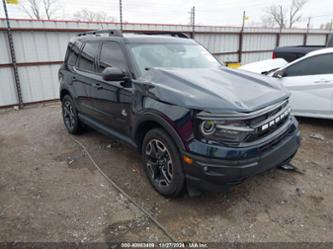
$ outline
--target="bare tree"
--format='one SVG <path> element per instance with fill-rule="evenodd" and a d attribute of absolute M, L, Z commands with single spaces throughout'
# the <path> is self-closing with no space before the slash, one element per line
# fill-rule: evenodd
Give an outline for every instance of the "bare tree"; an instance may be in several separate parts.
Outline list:
<path fill-rule="evenodd" d="M 289 28 L 292 28 L 294 24 L 300 20 L 301 20 L 302 16 L 303 15 L 299 14 L 300 11 L 303 7 L 306 4 L 307 0 L 292 0 L 292 1 L 289 12 Z"/>
<path fill-rule="evenodd" d="M 46 16 L 48 20 L 52 19 L 55 16 L 59 9 L 58 0 L 43 0 L 43 5 L 45 13 Z"/>
<path fill-rule="evenodd" d="M 324 23 L 320 25 L 320 29 L 326 30 L 330 30 L 330 32 L 333 28 L 333 20 L 330 22 Z"/>
<path fill-rule="evenodd" d="M 115 18 L 111 16 L 109 16 L 106 12 L 102 11 L 95 11 L 89 10 L 85 8 L 86 9 L 81 9 L 81 10 L 76 12 L 73 14 L 73 18 L 74 20 L 89 21 L 105 22 L 106 21 L 115 21 Z"/>
<path fill-rule="evenodd" d="M 267 28 L 274 27 L 276 23 L 274 22 L 276 21 L 269 16 L 265 15 L 261 17 L 261 22 L 259 22 L 257 26 L 260 27 L 260 26 L 263 27 Z"/>
<path fill-rule="evenodd" d="M 270 6 L 266 11 L 268 15 L 267 19 L 271 19 L 271 23 L 276 23 L 280 29 L 285 28 L 286 24 L 286 18 L 284 14 L 284 10 L 282 5 L 272 5 L 274 6 Z"/>
<path fill-rule="evenodd" d="M 41 17 L 39 1 L 37 0 L 28 0 L 24 2 L 23 1 L 21 7 L 26 14 L 32 19 L 42 19 Z"/>
<path fill-rule="evenodd" d="M 266 14 L 262 19 L 262 20 L 266 26 L 269 25 L 273 26 L 277 25 L 280 29 L 287 27 L 291 28 L 295 25 L 294 24 L 301 20 L 302 16 L 300 13 L 301 10 L 307 2 L 307 0 L 291 0 L 291 2 L 289 8 L 285 6 L 279 5 L 273 5 L 269 7 L 264 10 Z"/>
<path fill-rule="evenodd" d="M 32 19 L 38 19 L 36 20 L 44 19 L 48 19 L 48 20 L 52 19 L 56 17 L 56 14 L 59 10 L 59 0 L 22 0 L 21 5 L 21 7 L 26 14 Z"/>

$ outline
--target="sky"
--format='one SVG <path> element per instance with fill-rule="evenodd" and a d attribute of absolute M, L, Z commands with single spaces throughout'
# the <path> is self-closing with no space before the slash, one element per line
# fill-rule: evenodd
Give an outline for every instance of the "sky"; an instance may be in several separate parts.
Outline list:
<path fill-rule="evenodd" d="M 261 17 L 264 13 L 264 9 L 272 5 L 278 5 L 289 6 L 291 0 L 229 0 L 158 0 L 123 0 L 123 20 L 128 22 L 151 23 L 184 24 L 188 24 L 190 17 L 189 11 L 193 5 L 196 9 L 196 24 L 201 25 L 234 26 L 240 26 L 242 21 L 242 15 L 244 10 L 249 18 L 244 25 L 251 26 L 259 26 L 261 21 Z M 67 1 L 63 0 L 59 0 L 60 10 L 57 14 L 59 19 L 70 19 L 73 13 L 83 8 L 96 11 L 104 11 L 119 20 L 119 0 L 73 0 Z M 308 0 L 302 11 L 303 17 L 302 21 L 295 26 L 302 28 L 306 28 L 308 17 L 312 17 L 311 22 L 311 27 L 318 28 L 320 24 L 330 22 L 333 17 L 333 0 Z M 19 7 L 12 5 L 8 5 L 10 18 L 26 18 L 27 16 L 21 11 Z M 0 8 L 0 16 L 4 17 L 2 6 Z M 26 0 L 18 0 L 22 2 Z"/>

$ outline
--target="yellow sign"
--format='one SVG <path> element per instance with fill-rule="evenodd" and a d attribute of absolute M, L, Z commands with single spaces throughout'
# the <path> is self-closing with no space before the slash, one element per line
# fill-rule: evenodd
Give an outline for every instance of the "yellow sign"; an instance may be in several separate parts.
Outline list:
<path fill-rule="evenodd" d="M 19 4 L 19 0 L 6 0 L 7 4 L 11 4 L 18 5 Z"/>
<path fill-rule="evenodd" d="M 227 62 L 225 63 L 227 67 L 234 69 L 238 68 L 242 65 L 240 63 L 236 62 Z"/>

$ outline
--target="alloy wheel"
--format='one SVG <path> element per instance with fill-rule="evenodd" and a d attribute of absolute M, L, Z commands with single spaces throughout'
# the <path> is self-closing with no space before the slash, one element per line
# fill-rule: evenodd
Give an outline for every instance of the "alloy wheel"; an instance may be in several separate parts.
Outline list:
<path fill-rule="evenodd" d="M 157 139 L 151 139 L 148 143 L 146 147 L 145 153 L 147 157 L 146 165 L 149 170 L 150 175 L 151 179 L 161 187 L 166 187 L 170 185 L 173 179 L 173 165 L 170 153 L 166 146 L 165 146 L 163 142 Z"/>
<path fill-rule="evenodd" d="M 66 126 L 70 129 L 74 129 L 75 125 L 75 114 L 73 108 L 73 107 L 70 101 L 66 100 L 63 104 L 63 115 Z"/>

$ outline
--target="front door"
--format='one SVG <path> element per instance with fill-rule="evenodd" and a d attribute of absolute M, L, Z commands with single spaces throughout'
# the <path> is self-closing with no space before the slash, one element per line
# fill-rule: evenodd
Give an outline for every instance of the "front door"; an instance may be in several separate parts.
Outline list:
<path fill-rule="evenodd" d="M 281 81 L 284 85 L 291 93 L 290 102 L 294 113 L 297 114 L 332 115 L 333 76 L 333 54 L 323 54 L 310 57 L 291 65 L 284 70 L 286 76 L 281 79 Z"/>
<path fill-rule="evenodd" d="M 118 43 L 111 41 L 104 41 L 101 46 L 100 52 L 97 65 L 98 77 L 97 75 L 98 84 L 94 86 L 93 91 L 94 107 L 96 111 L 96 117 L 98 122 L 119 133 L 127 135 L 129 134 L 129 122 L 131 111 L 132 88 L 124 85 L 124 82 L 120 81 L 104 81 L 101 74 L 106 67 L 116 67 L 120 69 L 124 72 L 128 73 L 128 69 L 126 59 L 122 50 Z"/>

